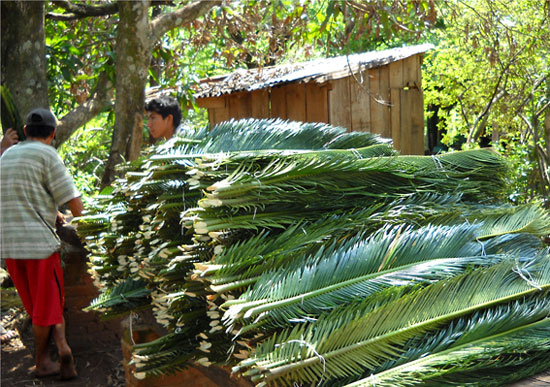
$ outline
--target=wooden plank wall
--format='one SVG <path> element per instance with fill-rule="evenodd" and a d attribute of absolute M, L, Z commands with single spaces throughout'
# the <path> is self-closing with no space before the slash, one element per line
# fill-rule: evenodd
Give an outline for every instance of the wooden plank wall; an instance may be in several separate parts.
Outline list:
<path fill-rule="evenodd" d="M 258 118 L 270 118 L 269 103 L 269 94 L 268 90 L 259 90 L 251 92 L 251 117 Z"/>
<path fill-rule="evenodd" d="M 315 83 L 294 83 L 272 88 L 270 95 L 270 117 L 277 118 L 308 122 L 324 122 L 328 123 L 328 107 L 327 84 L 320 85 Z"/>
<path fill-rule="evenodd" d="M 283 87 L 286 89 L 286 105 L 287 117 L 289 120 L 306 122 L 306 88 L 304 83 L 292 83 Z"/>
<path fill-rule="evenodd" d="M 227 101 L 227 96 L 223 96 L 221 97 L 216 97 L 202 98 L 197 100 L 197 106 L 208 109 L 208 117 L 211 128 L 216 124 L 230 119 L 228 106 Z"/>
<path fill-rule="evenodd" d="M 388 65 L 382 67 L 366 70 L 349 77 L 330 81 L 329 104 L 329 122 L 334 125 L 340 125 L 354 131 L 368 131 L 388 138 L 392 137 L 391 117 L 390 69 Z"/>
<path fill-rule="evenodd" d="M 373 132 L 387 138 L 392 138 L 395 148 L 403 154 L 424 154 L 424 126 L 423 97 L 421 87 L 421 55 L 416 55 L 400 61 L 393 62 L 388 65 L 366 70 L 349 77 L 333 80 L 323 84 L 311 83 L 292 83 L 274 87 L 269 90 L 262 90 L 251 92 L 241 92 L 215 98 L 206 98 L 198 100 L 199 106 L 208 108 L 210 124 L 214 124 L 232 118 L 265 118 L 270 117 L 309 122 L 324 122 L 347 128 L 348 130 Z"/>
<path fill-rule="evenodd" d="M 371 96 L 370 85 L 370 79 L 368 69 L 355 75 L 354 79 L 350 82 L 351 104 L 351 131 L 363 131 L 370 132 L 372 127 L 370 105 Z"/>
<path fill-rule="evenodd" d="M 328 88 L 327 84 L 309 83 L 305 84 L 306 92 L 306 122 L 322 122 L 327 123 L 329 122 L 328 99 Z"/>
<path fill-rule="evenodd" d="M 399 61 L 384 66 L 367 70 L 346 78 L 330 81 L 330 90 L 328 95 L 329 115 L 329 123 L 342 126 L 354 131 L 368 131 L 393 140 L 394 147 L 404 154 L 424 154 L 424 126 L 423 97 L 421 87 L 421 54 Z"/>
<path fill-rule="evenodd" d="M 271 96 L 270 117 L 275 118 L 280 117 L 278 118 L 287 119 L 286 98 L 286 87 L 275 87 L 271 89 Z"/>
<path fill-rule="evenodd" d="M 231 118 L 238 119 L 251 117 L 252 110 L 251 101 L 251 94 L 246 92 L 240 92 L 228 96 L 229 106 L 229 114 Z"/>
<path fill-rule="evenodd" d="M 352 120 L 351 113 L 351 104 L 350 83 L 348 78 L 344 78 L 340 79 L 330 81 L 329 95 L 328 99 L 329 123 L 335 126 L 341 126 L 350 129 Z"/>
<path fill-rule="evenodd" d="M 382 137 L 391 138 L 390 111 L 389 74 L 388 66 L 384 66 L 368 70 L 370 81 L 370 103 L 371 125 L 371 132 L 381 135 Z"/>

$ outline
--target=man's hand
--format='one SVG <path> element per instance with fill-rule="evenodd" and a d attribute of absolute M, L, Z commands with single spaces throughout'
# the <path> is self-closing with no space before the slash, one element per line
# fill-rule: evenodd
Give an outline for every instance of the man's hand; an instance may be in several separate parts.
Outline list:
<path fill-rule="evenodd" d="M 7 149 L 18 142 L 19 140 L 17 132 L 12 128 L 9 128 L 6 132 L 4 136 L 1 141 L 0 148 L 0 154 L 1 154 Z"/>
<path fill-rule="evenodd" d="M 64 215 L 60 212 L 58 210 L 56 220 L 56 224 L 61 225 L 65 224 L 66 223 L 66 219 Z"/>

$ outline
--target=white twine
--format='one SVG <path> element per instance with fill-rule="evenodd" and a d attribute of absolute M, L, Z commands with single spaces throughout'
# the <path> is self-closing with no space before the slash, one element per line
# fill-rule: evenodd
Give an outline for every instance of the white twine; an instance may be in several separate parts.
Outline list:
<path fill-rule="evenodd" d="M 541 291 L 542 289 L 535 281 L 531 275 L 532 274 L 528 271 L 524 270 L 519 266 L 519 262 L 516 261 L 516 267 L 511 270 L 517 274 L 531 286 Z M 527 273 L 528 277 L 523 273 Z"/>
<path fill-rule="evenodd" d="M 305 346 L 312 350 L 315 355 L 322 361 L 323 367 L 323 374 L 322 374 L 320 379 L 321 379 L 317 385 L 318 387 L 323 381 L 323 377 L 326 370 L 326 361 L 323 356 L 322 356 L 318 353 L 313 345 L 303 340 L 290 340 L 290 341 L 280 344 L 276 344 L 275 347 L 281 347 L 287 344 L 295 342 L 299 344 L 301 345 L 299 346 Z"/>
<path fill-rule="evenodd" d="M 480 243 L 481 247 L 481 254 L 482 256 L 486 256 L 486 252 L 484 247 L 484 243 L 481 241 L 476 237 L 476 241 Z"/>
<path fill-rule="evenodd" d="M 432 155 L 431 157 L 434 162 L 438 168 L 442 169 L 444 172 L 446 177 L 449 178 L 449 175 L 447 174 L 445 169 L 443 165 L 439 159 L 436 156 Z"/>
<path fill-rule="evenodd" d="M 136 344 L 133 338 L 133 319 L 138 317 L 136 316 L 138 316 L 135 312 L 131 312 L 129 318 L 129 323 L 130 339 L 133 346 L 137 345 Z"/>
<path fill-rule="evenodd" d="M 370 378 L 369 378 L 371 382 L 371 385 L 374 387 L 376 387 L 376 379 L 374 374 L 371 374 Z"/>

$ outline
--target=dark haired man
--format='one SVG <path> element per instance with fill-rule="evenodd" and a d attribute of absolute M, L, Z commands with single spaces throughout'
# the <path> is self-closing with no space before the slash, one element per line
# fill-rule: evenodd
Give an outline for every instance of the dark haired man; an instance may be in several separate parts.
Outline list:
<path fill-rule="evenodd" d="M 59 254 L 60 242 L 55 232 L 55 225 L 59 206 L 67 203 L 74 216 L 81 216 L 83 209 L 83 203 L 70 175 L 56 151 L 51 145 L 55 135 L 57 121 L 54 115 L 47 109 L 39 108 L 28 113 L 24 129 L 27 139 L 6 149 L 0 159 L 0 195 L 2 204 L 0 212 L 0 252 L 24 306 L 31 319 L 35 343 L 36 363 L 36 373 L 38 377 L 59 374 L 63 380 L 77 377 L 71 349 L 66 340 L 63 314 L 64 300 L 63 274 Z M 48 352 L 48 344 L 51 332 L 59 353 L 60 365 L 50 359 Z"/>
<path fill-rule="evenodd" d="M 155 141 L 159 139 L 163 139 L 167 140 L 173 137 L 180 123 L 182 115 L 180 106 L 178 102 L 175 98 L 167 96 L 162 96 L 157 98 L 153 99 L 146 103 L 145 108 L 148 117 L 148 121 L 147 125 L 151 135 Z"/>

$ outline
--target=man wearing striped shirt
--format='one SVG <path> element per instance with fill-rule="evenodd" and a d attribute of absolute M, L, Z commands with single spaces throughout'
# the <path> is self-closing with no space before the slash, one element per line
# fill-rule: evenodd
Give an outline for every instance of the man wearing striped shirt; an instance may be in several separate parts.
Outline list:
<path fill-rule="evenodd" d="M 57 121 L 54 115 L 47 109 L 38 108 L 29 113 L 26 120 L 25 132 L 27 140 L 12 146 L 3 152 L 0 162 L 0 194 L 1 200 L 0 223 L 0 252 L 25 307 L 32 320 L 36 357 L 36 373 L 37 377 L 60 374 L 62 380 L 77 377 L 71 350 L 65 338 L 65 322 L 63 317 L 64 297 L 63 276 L 59 254 L 60 242 L 55 231 L 55 224 L 59 206 L 67 203 L 74 216 L 81 216 L 83 209 L 83 203 L 70 175 L 56 151 L 51 145 L 54 138 Z M 51 360 L 48 353 L 48 343 L 51 332 L 59 352 L 60 364 Z"/>

